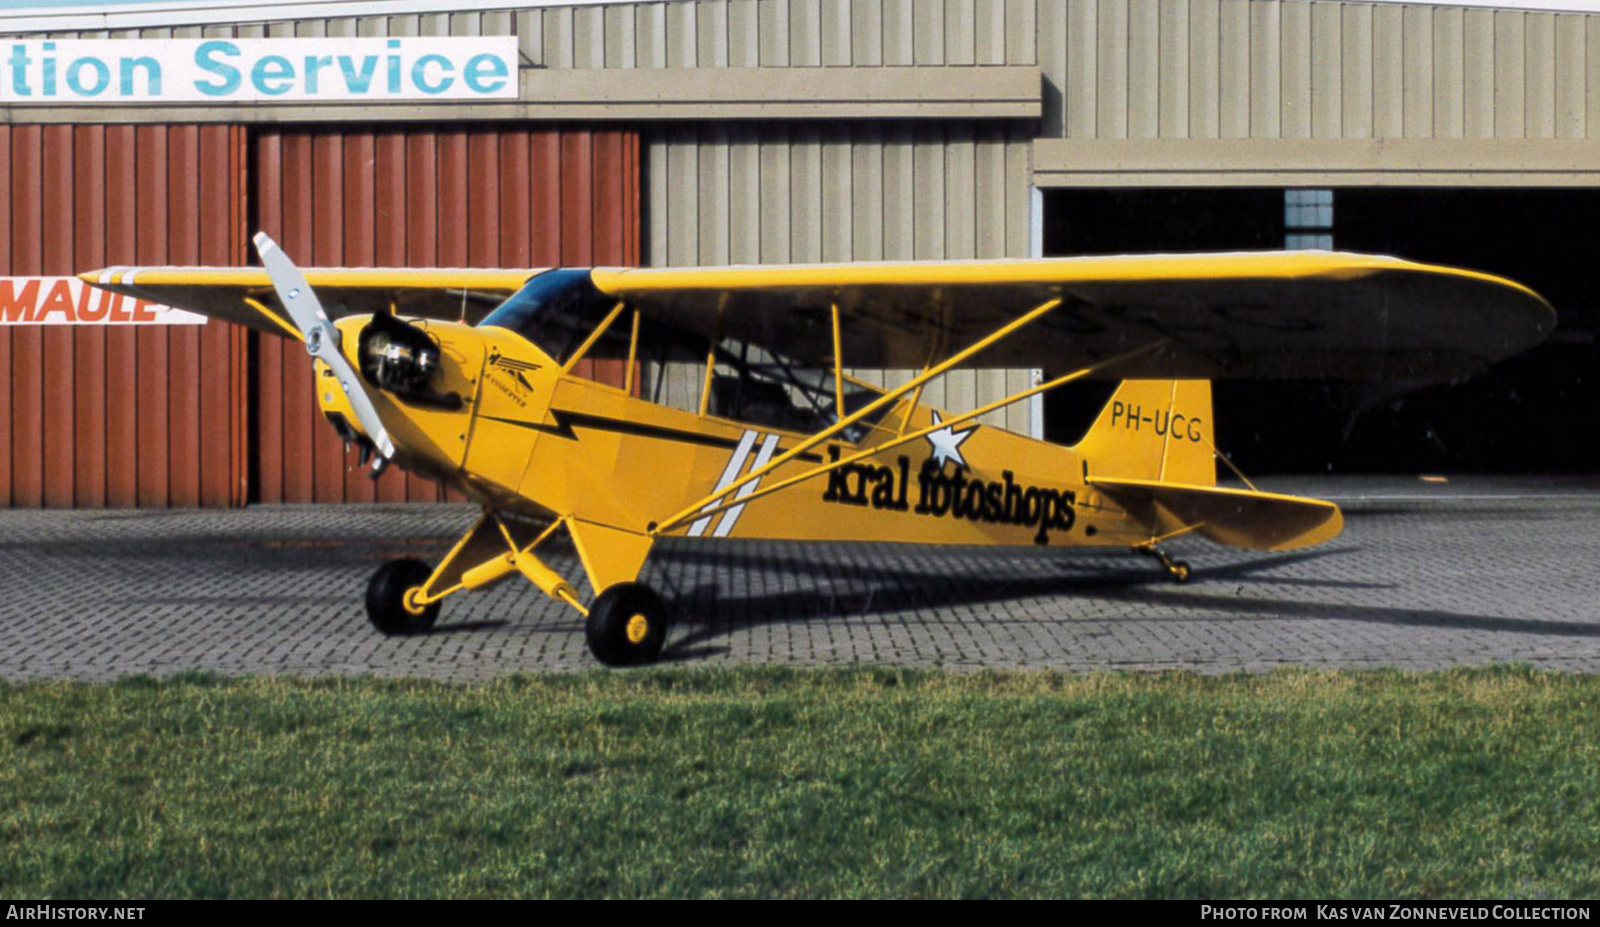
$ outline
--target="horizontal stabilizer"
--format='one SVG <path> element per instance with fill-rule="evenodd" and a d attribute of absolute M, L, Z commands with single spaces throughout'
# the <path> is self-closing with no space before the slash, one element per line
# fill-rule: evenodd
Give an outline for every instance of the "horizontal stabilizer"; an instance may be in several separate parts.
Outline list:
<path fill-rule="evenodd" d="M 1219 543 L 1241 549 L 1267 551 L 1287 551 L 1314 546 L 1340 535 L 1344 524 L 1339 506 L 1327 501 L 1237 489 L 1189 485 L 1140 480 L 1089 479 L 1089 485 L 1155 526 L 1158 534 L 1170 534 L 1188 528 Z"/>

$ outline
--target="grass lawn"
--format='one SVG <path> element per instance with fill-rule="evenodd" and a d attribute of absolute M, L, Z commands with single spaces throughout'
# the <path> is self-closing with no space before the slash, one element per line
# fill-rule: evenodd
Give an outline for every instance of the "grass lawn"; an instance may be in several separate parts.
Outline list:
<path fill-rule="evenodd" d="M 1431 674 L 1282 672 L 1268 676 L 952 674 L 931 671 L 754 669 L 735 671 L 677 670 L 515 678 L 473 687 L 412 681 L 177 678 L 161 682 L 0 684 L 0 896 L 12 898 L 226 896 L 737 896 L 1596 897 L 1600 888 L 1600 678 L 1500 669 Z"/>

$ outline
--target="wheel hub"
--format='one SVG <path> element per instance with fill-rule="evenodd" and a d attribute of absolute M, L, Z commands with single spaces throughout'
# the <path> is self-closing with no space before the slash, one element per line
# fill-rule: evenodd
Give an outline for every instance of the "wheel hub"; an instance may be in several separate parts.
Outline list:
<path fill-rule="evenodd" d="M 626 632 L 628 640 L 634 644 L 641 644 L 649 633 L 649 620 L 644 614 L 635 614 L 628 621 L 626 625 Z"/>
<path fill-rule="evenodd" d="M 407 612 L 414 616 L 423 616 L 427 607 L 419 602 L 420 587 L 413 587 L 405 592 L 402 598 L 402 605 Z"/>

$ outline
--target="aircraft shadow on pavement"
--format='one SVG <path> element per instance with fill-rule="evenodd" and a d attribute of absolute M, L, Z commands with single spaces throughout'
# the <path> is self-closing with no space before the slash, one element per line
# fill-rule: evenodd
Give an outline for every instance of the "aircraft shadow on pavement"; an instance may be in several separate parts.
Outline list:
<path fill-rule="evenodd" d="M 669 642 L 663 658 L 689 661 L 726 651 L 714 643 L 738 630 L 756 626 L 870 618 L 905 611 L 932 610 L 1035 597 L 1081 597 L 1104 602 L 1153 606 L 1164 611 L 1193 610 L 1204 613 L 1099 617 L 1094 622 L 1129 620 L 1143 624 L 1300 619 L 1349 621 L 1410 627 L 1600 638 L 1600 623 L 1485 616 L 1443 610 L 1336 602 L 1262 595 L 1260 590 L 1277 587 L 1312 587 L 1378 591 L 1397 588 L 1399 584 L 1273 575 L 1280 568 L 1358 552 L 1349 547 L 1258 557 L 1197 569 L 1191 584 L 1176 586 L 1151 565 L 1121 552 L 1072 552 L 1068 554 L 979 549 L 917 551 L 861 545 L 862 557 L 848 562 L 779 551 L 718 552 L 705 547 L 676 547 L 660 551 L 654 580 L 673 601 L 680 630 Z M 718 582 L 694 583 L 695 565 L 721 572 L 735 563 L 741 568 L 740 590 L 727 590 Z M 1058 619 L 1001 617 L 980 619 L 1015 623 Z M 1069 603 L 1058 621 L 1086 620 L 1073 617 Z"/>
<path fill-rule="evenodd" d="M 491 619 L 489 620 L 478 620 L 454 623 L 442 622 L 427 632 L 428 636 L 444 634 L 475 633 L 502 630 L 511 624 L 510 620 L 500 619 Z"/>

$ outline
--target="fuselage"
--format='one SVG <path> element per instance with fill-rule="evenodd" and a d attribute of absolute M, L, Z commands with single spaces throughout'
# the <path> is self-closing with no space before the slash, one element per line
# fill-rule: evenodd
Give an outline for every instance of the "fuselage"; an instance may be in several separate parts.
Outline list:
<path fill-rule="evenodd" d="M 411 403 L 379 390 L 369 390 L 397 447 L 396 463 L 503 511 L 576 518 L 641 533 L 798 445 L 810 435 L 668 407 L 574 373 L 510 330 L 433 321 L 417 321 L 438 343 L 442 360 L 436 390 L 460 404 Z M 1150 537 L 1150 527 L 1087 485 L 1085 459 L 1076 450 L 968 421 L 938 430 L 737 507 L 688 521 L 665 533 L 676 536 L 959 544 L 1127 546 Z M 947 411 L 912 402 L 903 396 L 855 442 L 838 439 L 822 443 L 748 484 L 750 492 L 871 448 L 952 417 Z M 353 422 L 339 389 L 318 390 L 325 413 Z M 343 349 L 353 362 L 363 317 L 340 320 Z M 1165 430 L 1180 431 L 1169 409 Z"/>

